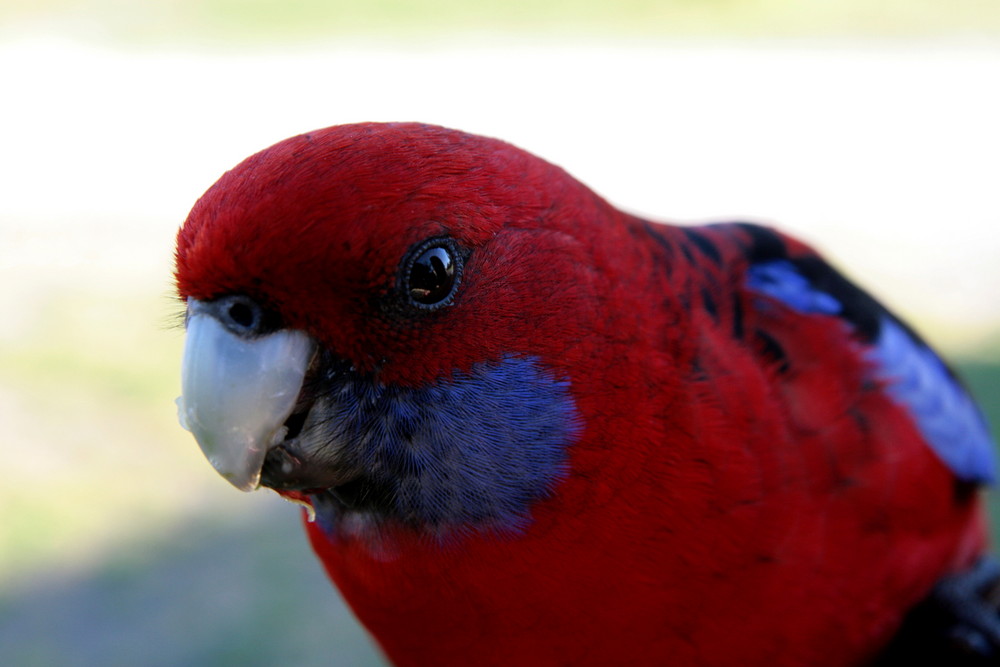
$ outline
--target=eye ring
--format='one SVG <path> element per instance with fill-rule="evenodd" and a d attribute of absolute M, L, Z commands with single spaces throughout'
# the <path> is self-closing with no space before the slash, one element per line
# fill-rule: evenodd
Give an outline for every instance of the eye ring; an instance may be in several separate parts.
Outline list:
<path fill-rule="evenodd" d="M 454 240 L 449 237 L 435 237 L 419 243 L 410 250 L 402 265 L 400 286 L 404 297 L 410 305 L 425 310 L 434 310 L 450 305 L 453 301 L 461 280 L 463 268 L 463 256 Z"/>

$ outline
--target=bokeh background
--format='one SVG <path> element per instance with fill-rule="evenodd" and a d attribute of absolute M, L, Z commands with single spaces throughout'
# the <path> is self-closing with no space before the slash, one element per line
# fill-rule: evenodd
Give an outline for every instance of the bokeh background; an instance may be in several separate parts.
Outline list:
<path fill-rule="evenodd" d="M 1000 4 L 986 0 L 508 0 L 504 2 L 352 0 L 5 0 L 0 9 L 0 665 L 380 665 L 381 657 L 327 583 L 304 541 L 296 509 L 269 493 L 239 494 L 216 476 L 175 420 L 182 330 L 170 276 L 173 235 L 193 202 L 222 172 L 249 154 L 287 136 L 327 125 L 364 120 L 423 120 L 504 138 L 560 164 L 621 207 L 657 218 L 688 222 L 739 217 L 778 224 L 819 246 L 838 264 L 907 317 L 955 359 L 997 425 L 1000 416 Z"/>

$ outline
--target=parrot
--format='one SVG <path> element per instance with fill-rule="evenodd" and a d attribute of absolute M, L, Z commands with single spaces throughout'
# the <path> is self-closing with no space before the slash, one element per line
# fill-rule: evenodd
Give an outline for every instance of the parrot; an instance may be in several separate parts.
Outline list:
<path fill-rule="evenodd" d="M 655 222 L 619 209 L 559 167 L 503 141 L 427 124 L 402 122 L 341 124 L 286 139 L 246 159 L 225 174 L 198 199 L 177 233 L 174 276 L 186 323 L 178 415 L 217 472 L 242 492 L 266 487 L 301 506 L 309 542 L 327 574 L 389 661 L 398 666 L 511 665 L 847 666 L 941 660 L 953 664 L 1000 664 L 1000 566 L 991 554 L 981 490 L 996 480 L 994 445 L 982 412 L 955 372 L 915 330 L 804 243 L 767 225 L 741 221 L 689 225 Z"/>

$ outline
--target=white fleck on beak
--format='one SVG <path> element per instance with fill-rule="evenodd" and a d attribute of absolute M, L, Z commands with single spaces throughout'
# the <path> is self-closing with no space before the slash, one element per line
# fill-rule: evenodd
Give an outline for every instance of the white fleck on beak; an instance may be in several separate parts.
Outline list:
<path fill-rule="evenodd" d="M 177 401 L 181 425 L 192 433 L 213 467 L 234 486 L 243 491 L 252 491 L 259 486 L 261 471 L 268 450 L 283 440 L 287 430 L 284 423 L 293 411 L 315 348 L 314 340 L 303 331 L 284 329 L 256 337 L 241 336 L 229 330 L 206 309 L 199 309 L 200 302 L 192 299 L 189 303 L 189 315 L 182 367 L 182 395 Z"/>

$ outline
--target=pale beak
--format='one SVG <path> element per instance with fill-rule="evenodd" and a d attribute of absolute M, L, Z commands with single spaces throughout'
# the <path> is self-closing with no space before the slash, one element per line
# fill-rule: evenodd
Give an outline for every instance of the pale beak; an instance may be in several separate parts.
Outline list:
<path fill-rule="evenodd" d="M 315 349 L 314 340 L 303 331 L 283 329 L 256 337 L 242 336 L 228 329 L 199 302 L 192 299 L 189 303 L 189 314 L 182 366 L 182 395 L 177 401 L 181 425 L 192 433 L 211 464 L 221 475 L 240 490 L 251 491 L 259 486 L 261 472 L 268 450 L 282 441 L 288 431 L 284 424 L 294 409 Z"/>

